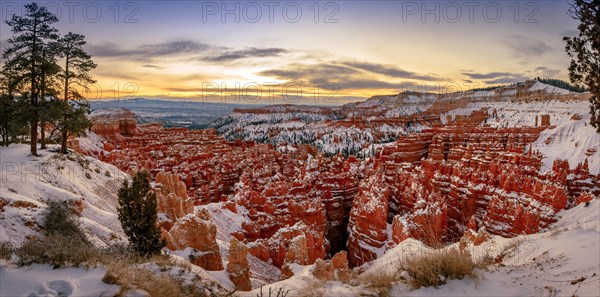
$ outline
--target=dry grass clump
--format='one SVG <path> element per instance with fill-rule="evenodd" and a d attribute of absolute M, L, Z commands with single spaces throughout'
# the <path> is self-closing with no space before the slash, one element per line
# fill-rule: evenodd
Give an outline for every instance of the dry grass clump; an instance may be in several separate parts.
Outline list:
<path fill-rule="evenodd" d="M 108 284 L 115 284 L 121 286 L 121 290 L 118 296 L 122 296 L 131 289 L 140 289 L 147 292 L 151 296 L 173 297 L 184 296 L 209 296 L 202 288 L 185 284 L 180 280 L 172 276 L 160 274 L 146 269 L 137 268 L 127 259 L 115 259 L 106 265 L 107 269 L 102 281 Z"/>
<path fill-rule="evenodd" d="M 258 294 L 257 292 L 257 297 L 287 297 L 291 290 L 286 290 L 284 285 L 283 287 L 278 287 L 274 288 L 270 287 L 269 288 L 268 292 L 263 292 L 263 287 L 260 288 L 260 292 Z M 310 296 L 308 293 L 306 296 Z"/>
<path fill-rule="evenodd" d="M 379 296 L 390 296 L 389 291 L 394 283 L 402 280 L 401 275 L 402 267 L 401 263 L 398 261 L 390 264 L 383 267 L 379 267 L 368 271 L 358 276 L 358 283 L 364 284 L 373 289 L 377 291 Z"/>
<path fill-rule="evenodd" d="M 97 250 L 87 244 L 82 242 L 78 239 L 60 234 L 53 234 L 44 238 L 28 240 L 15 250 L 15 254 L 19 257 L 18 265 L 29 265 L 36 263 L 48 264 L 56 268 L 63 266 L 79 266 L 84 263 L 88 263 L 98 257 Z"/>
<path fill-rule="evenodd" d="M 0 259 L 9 260 L 10 260 L 14 251 L 14 247 L 11 242 L 5 241 L 0 241 Z"/>
<path fill-rule="evenodd" d="M 47 233 L 45 237 L 37 238 L 33 238 L 27 241 L 13 251 L 19 258 L 18 264 L 23 265 L 29 265 L 33 263 L 38 263 L 49 264 L 57 268 L 63 266 L 78 266 L 84 263 L 89 262 L 97 258 L 97 251 L 87 239 L 80 227 L 72 217 L 72 211 L 68 202 L 62 201 L 49 201 L 47 209 L 41 227 Z"/>
<path fill-rule="evenodd" d="M 235 292 L 226 290 L 216 283 L 203 281 L 198 275 L 193 279 L 184 280 L 181 276 L 182 273 L 190 273 L 191 265 L 182 265 L 167 255 L 156 255 L 149 257 L 142 257 L 126 246 L 114 247 L 106 250 L 102 256 L 100 261 L 107 269 L 102 281 L 108 284 L 113 284 L 121 286 L 121 290 L 118 296 L 122 296 L 126 295 L 128 291 L 136 289 L 142 290 L 146 292 L 151 296 L 171 297 L 180 296 L 230 296 Z M 148 264 L 156 265 L 159 271 L 145 267 Z"/>
<path fill-rule="evenodd" d="M 410 274 L 410 284 L 415 288 L 431 286 L 438 286 L 445 283 L 447 279 L 461 279 L 466 276 L 475 277 L 474 269 L 478 267 L 478 263 L 476 263 L 468 252 L 456 249 L 437 250 L 431 253 L 426 253 L 422 255 L 405 261 L 405 270 Z"/>
<path fill-rule="evenodd" d="M 475 269 L 482 269 L 495 262 L 490 256 L 484 256 L 480 261 L 474 261 L 472 257 L 467 251 L 453 248 L 445 248 L 417 254 L 410 258 L 399 260 L 379 268 L 371 269 L 360 275 L 356 281 L 378 291 L 379 296 L 390 296 L 390 290 L 395 283 L 402 282 L 406 282 L 416 289 L 423 287 L 433 286 L 437 287 L 445 283 L 447 279 L 461 279 L 467 276 L 474 278 L 476 277 Z"/>

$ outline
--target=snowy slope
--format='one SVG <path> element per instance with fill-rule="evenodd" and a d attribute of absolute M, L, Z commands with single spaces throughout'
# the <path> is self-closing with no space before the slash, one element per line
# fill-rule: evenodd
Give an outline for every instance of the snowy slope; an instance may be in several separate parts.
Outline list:
<path fill-rule="evenodd" d="M 589 111 L 589 101 L 566 101 L 550 100 L 548 101 L 526 102 L 473 102 L 462 108 L 455 109 L 439 116 L 444 124 L 448 115 L 467 115 L 476 110 L 487 108 L 490 115 L 486 123 L 494 127 L 512 127 L 535 126 L 535 118 L 545 114 L 550 115 L 550 128 L 542 131 L 538 140 L 534 142 L 532 148 L 543 153 L 545 157 L 543 161 L 542 171 L 551 168 L 554 160 L 558 158 L 568 160 L 572 169 L 587 158 L 589 163 L 590 174 L 600 174 L 600 135 L 595 132 L 594 128 L 589 125 L 590 116 Z M 498 116 L 492 117 L 494 109 Z M 538 118 L 538 125 L 541 124 L 541 118 Z M 587 151 L 591 149 L 596 149 L 596 151 Z"/>
<path fill-rule="evenodd" d="M 91 158 L 72 153 L 66 157 L 46 150 L 40 150 L 41 157 L 29 157 L 29 145 L 16 144 L 6 148 L 0 148 L 0 161 L 2 165 L 0 171 L 2 182 L 0 186 L 0 203 L 5 205 L 0 213 L 0 240 L 6 240 L 16 243 L 23 242 L 26 238 L 38 235 L 47 201 L 54 200 L 62 201 L 66 200 L 73 201 L 81 224 L 89 239 L 94 243 L 101 246 L 124 240 L 124 235 L 116 214 L 117 200 L 117 193 L 123 181 L 130 177 L 113 166 Z"/>
<path fill-rule="evenodd" d="M 537 81 L 536 80 L 529 90 L 532 91 L 536 91 L 541 90 L 551 94 L 559 94 L 562 95 L 571 93 L 567 90 L 550 85 Z"/>
<path fill-rule="evenodd" d="M 581 120 L 567 120 L 565 116 L 559 121 L 553 124 L 557 128 L 548 129 L 542 132 L 539 139 L 533 143 L 533 149 L 542 152 L 545 156 L 542 169 L 551 169 L 553 160 L 559 158 L 568 160 L 572 169 L 578 164 L 582 162 L 587 158 L 589 165 L 590 173 L 598 175 L 600 172 L 600 136 L 589 123 L 590 116 L 587 112 Z"/>

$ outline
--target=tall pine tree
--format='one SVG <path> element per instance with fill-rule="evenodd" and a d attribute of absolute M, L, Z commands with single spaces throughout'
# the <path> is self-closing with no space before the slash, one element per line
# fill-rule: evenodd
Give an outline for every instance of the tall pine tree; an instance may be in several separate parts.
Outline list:
<path fill-rule="evenodd" d="M 53 120 L 51 109 L 55 106 L 52 101 L 48 102 L 47 98 L 56 98 L 57 92 L 59 90 L 59 86 L 57 83 L 57 75 L 60 71 L 60 67 L 57 63 L 56 55 L 57 55 L 58 44 L 54 42 L 42 48 L 42 56 L 43 60 L 40 69 L 40 73 L 39 100 L 40 110 L 39 117 L 41 129 L 40 130 L 40 149 L 46 149 L 46 138 L 45 131 L 46 123 Z"/>
<path fill-rule="evenodd" d="M 86 99 L 71 85 L 76 85 L 83 88 L 87 88 L 89 84 L 96 83 L 88 73 L 97 66 L 91 59 L 91 56 L 84 51 L 83 47 L 86 43 L 84 35 L 69 32 L 59 40 L 60 47 L 59 52 L 60 56 L 64 59 L 64 66 L 61 78 L 63 83 L 64 101 L 68 103 L 69 100 L 81 100 Z M 65 113 L 62 121 L 58 128 L 61 130 L 61 153 L 67 153 L 67 139 L 70 134 L 79 134 L 85 131 L 92 124 L 85 119 L 86 108 L 89 113 L 89 105 L 84 102 L 78 102 L 75 104 L 67 104 Z"/>
<path fill-rule="evenodd" d="M 147 256 L 161 253 L 162 248 L 166 245 L 165 241 L 161 239 L 161 233 L 157 221 L 157 208 L 156 195 L 150 186 L 149 175 L 146 171 L 140 171 L 134 177 L 131 187 L 126 179 L 118 194 L 119 205 L 118 212 L 118 216 L 123 229 L 129 240 L 131 245 L 137 253 L 143 256 Z"/>
<path fill-rule="evenodd" d="M 592 95 L 590 102 L 591 125 L 600 133 L 600 1 L 596 0 L 575 0 L 570 11 L 572 17 L 580 21 L 578 28 L 580 34 L 575 37 L 565 37 L 566 45 L 566 51 L 571 58 L 571 62 L 569 68 L 569 74 L 570 78 L 573 83 L 583 83 L 587 85 Z"/>
<path fill-rule="evenodd" d="M 25 4 L 25 11 L 24 16 L 14 14 L 11 19 L 6 22 L 11 28 L 13 36 L 7 40 L 10 46 L 4 50 L 3 57 L 7 60 L 6 64 L 10 65 L 14 69 L 19 69 L 29 81 L 29 100 L 31 112 L 29 117 L 30 127 L 31 155 L 37 156 L 37 143 L 38 133 L 40 84 L 41 78 L 41 68 L 44 60 L 42 54 L 45 47 L 58 38 L 57 30 L 51 25 L 58 21 L 57 17 L 45 8 L 40 6 L 36 3 Z"/>

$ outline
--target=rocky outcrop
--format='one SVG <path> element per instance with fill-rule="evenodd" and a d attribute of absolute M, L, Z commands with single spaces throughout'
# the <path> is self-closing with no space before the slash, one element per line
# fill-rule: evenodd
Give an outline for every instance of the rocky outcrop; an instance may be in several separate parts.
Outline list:
<path fill-rule="evenodd" d="M 593 200 L 593 199 L 597 199 L 597 195 L 596 198 L 593 194 L 586 192 L 582 192 L 576 200 L 574 205 L 578 205 L 583 203 L 587 203 Z"/>
<path fill-rule="evenodd" d="M 137 134 L 137 127 L 134 113 L 126 109 L 107 109 L 105 110 L 94 111 L 89 117 L 93 124 L 90 130 L 101 136 L 107 137 L 130 136 Z"/>
<path fill-rule="evenodd" d="M 369 177 L 360 184 L 358 196 L 355 199 L 351 213 L 348 227 L 349 231 L 348 248 L 348 260 L 352 266 L 359 266 L 366 262 L 376 259 L 381 253 L 388 236 L 387 231 L 387 220 L 389 191 L 385 184 L 382 172 L 373 172 Z"/>
<path fill-rule="evenodd" d="M 230 241 L 228 258 L 228 262 L 226 270 L 229 274 L 229 278 L 233 283 L 236 290 L 243 291 L 249 291 L 253 288 L 251 287 L 250 274 L 250 268 L 247 257 L 247 247 L 243 244 L 234 238 Z"/>
<path fill-rule="evenodd" d="M 349 267 L 349 263 L 347 257 L 347 252 L 345 251 L 341 251 L 337 253 L 332 257 L 331 261 L 335 269 L 348 269 Z"/>
<path fill-rule="evenodd" d="M 567 169 L 568 174 L 566 178 L 567 186 L 570 200 L 569 203 L 570 205 L 577 204 L 577 199 L 584 193 L 588 193 L 592 195 L 600 196 L 600 180 L 597 176 L 591 175 L 589 170 L 588 159 L 587 159 L 582 163 L 578 164 L 574 170 L 570 171 Z"/>
<path fill-rule="evenodd" d="M 314 234 L 308 226 L 301 222 L 293 226 L 279 229 L 273 236 L 265 239 L 261 238 L 251 243 L 249 247 L 249 252 L 256 257 L 265 261 L 271 261 L 273 265 L 280 267 L 288 263 L 296 263 L 302 265 L 312 264 L 318 259 L 322 259 L 326 257 L 325 244 L 323 234 Z"/>
<path fill-rule="evenodd" d="M 318 279 L 323 280 L 338 280 L 346 283 L 353 279 L 357 278 L 357 273 L 350 269 L 348 265 L 347 253 L 343 251 L 336 254 L 332 259 L 324 260 L 318 259 L 314 264 L 310 271 L 313 276 Z"/>
<path fill-rule="evenodd" d="M 186 187 L 184 183 L 180 181 L 178 176 L 167 172 L 161 172 L 156 176 L 154 188 L 157 196 L 157 211 L 159 214 L 159 224 L 168 232 L 177 220 L 194 211 L 194 200 L 188 197 Z"/>
<path fill-rule="evenodd" d="M 214 271 L 223 270 L 223 265 L 220 250 L 216 240 L 217 227 L 210 222 L 210 217 L 208 213 L 205 209 L 201 209 L 197 214 L 189 214 L 178 220 L 166 235 L 167 243 L 167 247 L 172 250 L 182 250 L 186 248 L 191 248 L 195 250 L 190 256 L 190 260 L 195 264 L 207 270 Z"/>
<path fill-rule="evenodd" d="M 323 280 L 333 280 L 335 277 L 335 269 L 331 261 L 329 260 L 325 260 L 317 259 L 317 260 L 314 264 L 311 270 L 311 273 L 317 278 Z"/>

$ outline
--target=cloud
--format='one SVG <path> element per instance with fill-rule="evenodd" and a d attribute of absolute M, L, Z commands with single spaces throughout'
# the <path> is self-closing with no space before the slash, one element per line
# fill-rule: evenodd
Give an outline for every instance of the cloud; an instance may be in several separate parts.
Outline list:
<path fill-rule="evenodd" d="M 499 72 L 479 73 L 467 72 L 463 72 L 462 74 L 469 77 L 469 78 L 479 80 L 490 79 L 508 76 L 513 76 L 514 74 L 513 73 L 503 72 Z"/>
<path fill-rule="evenodd" d="M 344 62 L 341 64 L 351 67 L 362 70 L 395 78 L 411 79 L 427 81 L 438 81 L 442 80 L 440 77 L 429 75 L 420 74 L 413 72 L 401 69 L 391 65 L 386 65 L 373 63 L 363 62 Z"/>
<path fill-rule="evenodd" d="M 305 80 L 311 82 L 328 81 L 335 78 L 339 80 L 343 78 L 348 80 L 352 76 L 360 73 L 358 70 L 342 65 L 331 63 L 310 64 L 312 65 L 295 63 L 289 65 L 284 69 L 275 69 L 262 71 L 258 73 L 259 75 L 273 77 L 282 80 Z"/>
<path fill-rule="evenodd" d="M 278 56 L 281 54 L 289 52 L 285 49 L 279 48 L 257 48 L 253 47 L 248 49 L 233 51 L 227 51 L 223 53 L 205 57 L 200 60 L 211 62 L 228 62 L 242 59 L 260 57 L 269 57 Z"/>
<path fill-rule="evenodd" d="M 529 79 L 529 77 L 523 76 L 520 76 L 516 77 L 505 77 L 489 80 L 483 81 L 487 84 L 495 85 L 500 84 L 511 84 L 519 82 L 522 82 L 528 79 Z"/>
<path fill-rule="evenodd" d="M 147 68 L 159 69 L 163 69 L 164 68 L 156 65 L 149 64 L 145 64 L 147 65 L 143 65 L 142 67 Z"/>
<path fill-rule="evenodd" d="M 326 90 L 337 89 L 341 92 L 345 90 L 377 90 L 384 89 L 400 91 L 400 90 L 413 89 L 416 85 L 412 82 L 404 79 L 418 80 L 422 75 L 399 69 L 391 66 L 367 63 L 353 62 L 328 62 L 317 64 L 306 64 L 296 63 L 290 64 L 281 69 L 273 69 L 262 71 L 256 74 L 261 76 L 265 76 L 296 83 L 303 87 L 313 88 L 317 86 L 322 89 Z M 418 89 L 426 91 L 440 89 L 438 83 L 427 85 L 418 85 Z M 373 74 L 389 76 L 395 78 L 390 80 L 380 79 Z M 435 77 L 427 77 L 429 80 Z"/>
<path fill-rule="evenodd" d="M 194 88 L 176 87 L 167 87 L 163 90 L 170 92 L 202 92 L 205 91 L 201 88 Z"/>
<path fill-rule="evenodd" d="M 123 72 L 106 70 L 96 70 L 95 69 L 94 74 L 95 75 L 109 79 L 125 80 L 129 82 L 133 82 L 137 83 L 140 78 L 127 74 Z"/>
<path fill-rule="evenodd" d="M 409 79 L 425 81 L 441 81 L 442 79 L 436 76 L 419 74 L 414 72 L 404 70 L 390 65 L 386 65 L 364 62 L 349 61 L 337 62 L 333 61 L 316 64 L 308 64 L 296 63 L 290 64 L 281 69 L 272 69 L 259 72 L 258 75 L 271 77 L 283 80 L 299 80 L 306 81 L 310 83 L 335 82 L 337 84 L 355 88 L 397 88 L 399 84 L 379 79 L 374 79 L 373 74 L 378 75 L 383 75 L 391 78 L 400 79 Z"/>
<path fill-rule="evenodd" d="M 560 33 L 560 36 L 563 37 L 575 37 L 579 35 L 579 31 L 577 30 L 568 30 Z"/>
<path fill-rule="evenodd" d="M 472 80 L 479 80 L 483 81 L 487 84 L 507 84 L 524 81 L 530 78 L 520 73 L 500 72 L 479 73 L 475 72 L 462 72 L 462 74 L 466 76 Z"/>
<path fill-rule="evenodd" d="M 545 67 L 541 66 L 543 67 L 539 67 L 535 68 L 534 72 L 536 73 L 536 77 L 537 76 L 552 78 L 558 77 L 562 70 L 558 69 L 552 69 Z"/>
<path fill-rule="evenodd" d="M 505 43 L 512 50 L 515 55 L 522 57 L 527 57 L 540 56 L 552 50 L 552 48 L 542 41 L 530 37 L 526 37 L 519 35 L 512 35 L 508 37 Z"/>
<path fill-rule="evenodd" d="M 390 82 L 372 79 L 354 79 L 356 80 L 342 81 L 344 82 L 335 83 L 335 85 L 341 89 L 386 89 L 405 90 L 414 88 L 418 88 L 425 91 L 435 89 L 435 85 L 416 85 L 410 82 Z"/>
<path fill-rule="evenodd" d="M 174 41 L 152 44 L 145 44 L 133 49 L 125 49 L 114 43 L 106 43 L 98 45 L 90 45 L 89 50 L 92 55 L 98 57 L 125 57 L 123 56 L 131 57 L 146 58 L 184 54 L 196 53 L 208 50 L 212 47 L 207 44 L 201 43 L 194 41 L 184 41 Z"/>

